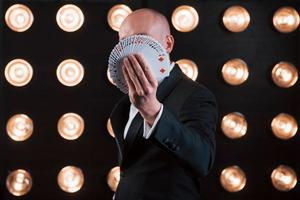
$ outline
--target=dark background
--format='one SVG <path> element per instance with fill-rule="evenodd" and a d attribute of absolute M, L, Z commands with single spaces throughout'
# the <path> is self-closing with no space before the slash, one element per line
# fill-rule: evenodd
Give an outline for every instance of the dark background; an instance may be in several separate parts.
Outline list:
<path fill-rule="evenodd" d="M 1 63 L 0 83 L 1 87 L 0 132 L 0 199 L 58 200 L 67 199 L 90 200 L 111 199 L 112 193 L 106 184 L 106 176 L 108 171 L 117 164 L 117 149 L 113 139 L 107 133 L 106 122 L 114 105 L 122 95 L 107 79 L 106 74 L 108 57 L 119 36 L 108 26 L 106 18 L 109 8 L 118 3 L 124 3 L 134 10 L 143 7 L 153 8 L 165 14 L 170 21 L 172 12 L 177 6 L 185 4 L 191 5 L 198 11 L 200 19 L 198 27 L 190 33 L 181 33 L 172 28 L 176 43 L 171 56 L 174 61 L 186 57 L 197 63 L 199 71 L 198 81 L 204 84 L 216 95 L 219 105 L 220 119 L 230 112 L 238 111 L 244 114 L 248 123 L 248 130 L 245 136 L 237 140 L 230 140 L 223 135 L 220 129 L 220 122 L 216 137 L 217 143 L 217 154 L 214 167 L 209 176 L 202 180 L 200 185 L 204 199 L 223 200 L 261 200 L 266 199 L 279 200 L 291 200 L 300 199 L 299 184 L 289 192 L 279 192 L 272 186 L 270 178 L 272 170 L 280 164 L 289 165 L 300 177 L 300 138 L 299 133 L 292 139 L 285 141 L 275 138 L 270 129 L 270 123 L 277 114 L 284 112 L 291 114 L 300 122 L 300 90 L 299 81 L 292 88 L 282 89 L 274 85 L 271 79 L 271 71 L 273 66 L 280 61 L 290 61 L 300 70 L 300 37 L 299 28 L 294 32 L 287 34 L 277 32 L 272 25 L 272 15 L 280 6 L 293 6 L 300 13 L 300 0 L 279 0 L 265 1 L 261 0 L 217 1 L 158 0 L 110 1 L 106 0 L 74 1 L 1 1 Z M 22 33 L 13 32 L 5 24 L 4 15 L 7 8 L 14 3 L 21 3 L 30 7 L 34 15 L 34 23 L 30 29 Z M 23 87 L 13 87 L 4 79 L 4 66 L 11 60 L 16 58 L 23 58 L 32 65 L 34 72 L 33 78 L 29 84 Z M 66 3 L 74 3 L 81 8 L 85 16 L 85 21 L 81 29 L 72 33 L 63 32 L 57 25 L 55 18 L 57 10 Z M 68 58 L 73 58 L 81 62 L 86 70 L 83 81 L 75 87 L 66 87 L 59 83 L 56 77 L 56 68 L 61 61 Z M 15 142 L 8 137 L 5 130 L 6 123 L 9 117 L 18 113 L 24 113 L 30 116 L 34 123 L 34 134 L 25 142 Z M 243 6 L 249 11 L 251 18 L 250 26 L 243 33 L 231 33 L 224 28 L 221 21 L 224 10 L 230 6 L 237 4 Z M 85 119 L 85 131 L 79 139 L 72 141 L 65 141 L 57 132 L 57 122 L 60 116 L 67 112 L 76 112 Z M 85 177 L 84 187 L 78 192 L 73 194 L 64 193 L 58 186 L 56 179 L 59 170 L 66 165 L 75 165 L 83 170 Z M 33 189 L 24 197 L 14 197 L 6 191 L 5 180 L 9 172 L 19 168 L 27 169 L 33 177 Z M 248 80 L 240 86 L 231 86 L 225 83 L 221 76 L 222 65 L 231 58 L 241 58 L 248 64 L 250 74 Z M 219 176 L 222 169 L 232 165 L 239 165 L 247 175 L 247 184 L 241 192 L 229 193 L 222 188 L 219 182 Z"/>

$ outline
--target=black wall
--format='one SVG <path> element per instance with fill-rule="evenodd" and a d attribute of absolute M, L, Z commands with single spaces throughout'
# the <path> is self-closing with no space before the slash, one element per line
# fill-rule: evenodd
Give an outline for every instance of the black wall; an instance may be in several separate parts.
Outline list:
<path fill-rule="evenodd" d="M 107 134 L 106 121 L 114 105 L 122 95 L 107 79 L 106 74 L 108 57 L 111 50 L 118 40 L 118 35 L 107 24 L 106 16 L 109 9 L 117 3 L 124 3 L 134 10 L 143 7 L 150 7 L 163 13 L 170 19 L 173 10 L 178 6 L 184 4 L 192 5 L 198 11 L 200 19 L 199 25 L 193 32 L 181 33 L 172 28 L 176 43 L 171 56 L 174 61 L 183 58 L 191 59 L 198 64 L 199 76 L 197 80 L 207 86 L 217 97 L 221 118 L 230 112 L 238 111 L 244 114 L 248 123 L 247 135 L 237 140 L 230 140 L 223 135 L 219 128 L 216 136 L 217 144 L 217 155 L 214 167 L 209 176 L 202 180 L 200 185 L 204 198 L 216 200 L 227 200 L 300 199 L 299 184 L 290 192 L 279 192 L 271 184 L 270 175 L 273 169 L 280 164 L 290 165 L 300 177 L 300 138 L 299 133 L 292 139 L 285 141 L 275 138 L 270 129 L 270 124 L 274 116 L 282 112 L 288 113 L 294 116 L 300 125 L 300 89 L 299 82 L 289 89 L 281 89 L 274 85 L 271 79 L 271 68 L 280 61 L 290 61 L 300 70 L 300 30 L 287 34 L 278 33 L 272 26 L 272 15 L 280 6 L 293 6 L 300 13 L 300 0 L 254 0 L 250 1 L 234 0 L 213 1 L 205 0 L 173 0 L 95 1 L 28 1 L 1 1 L 1 66 L 0 81 L 1 85 L 0 132 L 0 199 L 6 200 L 11 199 L 50 200 L 75 199 L 88 200 L 111 199 L 112 194 L 106 184 L 106 176 L 108 171 L 117 164 L 117 149 L 113 139 Z M 28 31 L 21 33 L 12 32 L 4 22 L 5 11 L 11 4 L 21 2 L 30 7 L 35 17 L 33 25 Z M 32 81 L 24 87 L 13 87 L 5 80 L 4 73 L 5 65 L 14 58 L 23 58 L 31 63 L 34 73 Z M 57 10 L 66 3 L 74 3 L 81 8 L 85 16 L 85 21 L 81 29 L 72 33 L 67 33 L 58 28 L 55 18 Z M 34 134 L 25 142 L 15 142 L 8 137 L 5 130 L 6 123 L 10 116 L 19 113 L 27 113 L 34 121 Z M 85 68 L 84 80 L 76 87 L 66 87 L 59 83 L 56 77 L 56 68 L 61 61 L 68 58 L 74 58 L 81 62 Z M 237 4 L 243 6 L 250 12 L 251 22 L 247 30 L 241 33 L 231 33 L 222 26 L 222 16 L 225 8 Z M 74 112 L 79 114 L 85 119 L 85 130 L 82 136 L 74 141 L 67 141 L 60 137 L 56 128 L 59 117 L 66 112 Z M 58 187 L 56 179 L 58 171 L 66 165 L 75 165 L 83 170 L 85 177 L 85 184 L 79 192 L 72 194 L 65 193 Z M 7 192 L 5 185 L 6 177 L 10 171 L 19 168 L 27 169 L 33 177 L 33 189 L 26 195 L 18 199 Z M 231 58 L 241 58 L 248 64 L 250 74 L 248 80 L 240 86 L 230 86 L 224 82 L 221 76 L 222 65 Z M 247 184 L 242 191 L 231 194 L 224 190 L 219 183 L 219 176 L 222 169 L 231 165 L 239 165 L 247 174 Z"/>

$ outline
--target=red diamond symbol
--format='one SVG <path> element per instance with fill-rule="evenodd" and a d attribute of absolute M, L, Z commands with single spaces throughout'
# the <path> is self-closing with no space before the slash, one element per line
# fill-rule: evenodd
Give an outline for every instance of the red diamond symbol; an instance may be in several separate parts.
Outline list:
<path fill-rule="evenodd" d="M 164 68 L 160 68 L 160 72 L 163 73 L 166 71 Z"/>
<path fill-rule="evenodd" d="M 165 59 L 161 56 L 160 58 L 159 58 L 160 63 L 161 62 Z"/>

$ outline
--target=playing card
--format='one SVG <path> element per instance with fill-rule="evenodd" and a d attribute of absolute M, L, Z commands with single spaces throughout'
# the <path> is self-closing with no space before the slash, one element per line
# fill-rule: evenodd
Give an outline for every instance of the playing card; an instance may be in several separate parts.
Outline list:
<path fill-rule="evenodd" d="M 141 55 L 144 59 L 146 63 L 152 71 L 156 79 L 159 83 L 167 76 L 169 75 L 171 66 L 170 63 L 169 55 L 159 42 L 149 36 L 145 35 L 132 35 L 120 40 L 118 44 L 114 47 L 109 57 L 108 64 L 110 74 L 113 81 L 119 89 L 123 92 L 127 94 L 128 92 L 128 88 L 122 72 L 123 63 L 123 59 L 131 54 L 137 54 Z"/>

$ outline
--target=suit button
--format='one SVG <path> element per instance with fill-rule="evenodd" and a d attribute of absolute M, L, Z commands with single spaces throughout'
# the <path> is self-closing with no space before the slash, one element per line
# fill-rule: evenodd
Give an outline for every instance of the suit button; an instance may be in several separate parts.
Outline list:
<path fill-rule="evenodd" d="M 180 147 L 178 146 L 176 146 L 175 151 L 179 151 Z"/>

